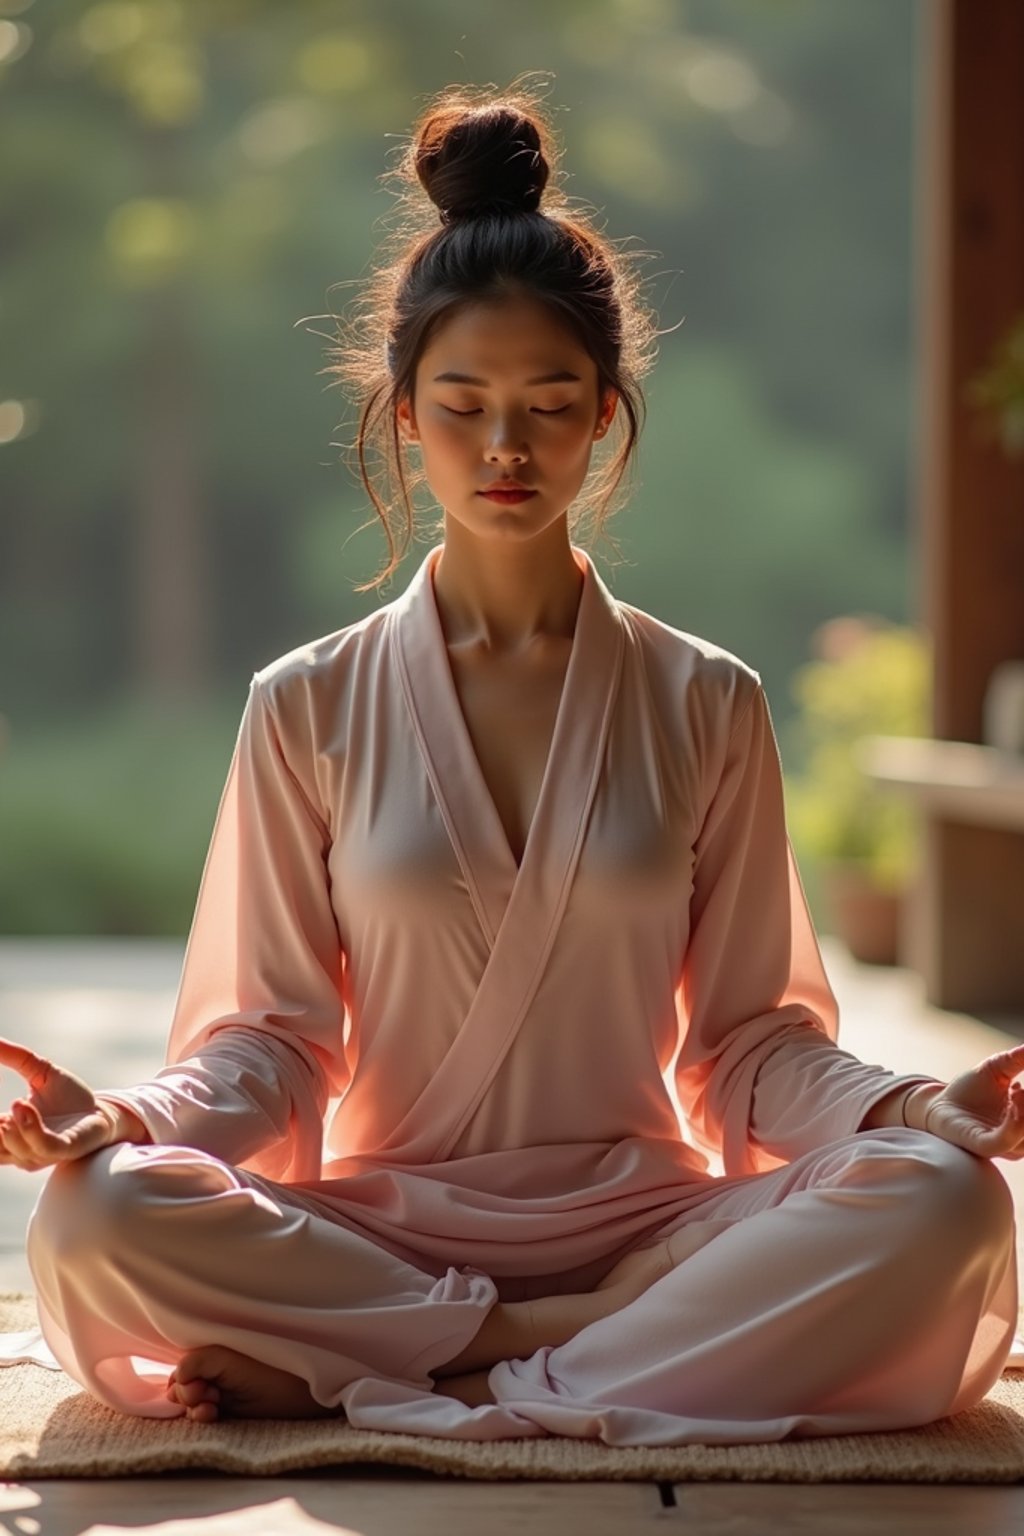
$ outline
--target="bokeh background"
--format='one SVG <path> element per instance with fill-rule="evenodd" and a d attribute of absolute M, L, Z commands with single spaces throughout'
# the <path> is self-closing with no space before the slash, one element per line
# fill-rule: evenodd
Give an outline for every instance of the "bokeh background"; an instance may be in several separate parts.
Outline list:
<path fill-rule="evenodd" d="M 403 590 L 430 537 L 379 594 L 353 591 L 382 566 L 386 546 L 365 493 L 343 461 L 356 414 L 324 370 L 333 324 L 368 273 L 394 201 L 382 180 L 427 98 L 449 82 L 506 84 L 525 70 L 545 73 L 570 196 L 591 205 L 607 235 L 645 253 L 646 292 L 666 333 L 648 387 L 649 413 L 631 502 L 610 525 L 623 561 L 598 565 L 616 595 L 735 652 L 762 673 L 779 735 L 795 844 L 816 920 L 827 929 L 803 799 L 809 757 L 794 685 L 801 668 L 849 631 L 834 621 L 868 613 L 897 626 L 916 623 L 914 446 L 919 390 L 915 328 L 915 201 L 919 66 L 929 27 L 924 0 L 521 0 L 500 12 L 470 0 L 301 0 L 287 7 L 249 0 L 0 0 L 0 934 L 184 935 L 251 674 L 287 649 L 349 623 Z"/>

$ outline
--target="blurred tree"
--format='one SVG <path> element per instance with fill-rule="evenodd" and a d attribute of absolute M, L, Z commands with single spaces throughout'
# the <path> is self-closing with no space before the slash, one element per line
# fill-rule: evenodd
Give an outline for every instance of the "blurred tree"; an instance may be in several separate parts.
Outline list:
<path fill-rule="evenodd" d="M 202 8 L 108 0 L 66 0 L 22 13 L 20 0 L 3 0 L 14 40 L 0 66 L 0 197 L 5 273 L 0 392 L 25 406 L 22 428 L 0 445 L 13 514 L 0 532 L 0 695 L 25 719 L 83 707 L 128 687 L 167 696 L 249 671 L 313 632 L 338 627 L 394 593 L 355 598 L 349 588 L 376 568 L 381 542 L 371 531 L 354 550 L 346 538 L 371 509 L 338 465 L 336 425 L 348 441 L 355 422 L 336 391 L 319 407 L 312 392 L 323 357 L 315 326 L 300 327 L 322 296 L 335 308 L 372 258 L 390 200 L 378 179 L 425 95 L 452 78 L 505 81 L 527 67 L 549 70 L 572 194 L 598 209 L 612 236 L 656 254 L 648 267 L 686 278 L 656 297 L 666 328 L 687 319 L 663 344 L 636 506 L 612 531 L 657 557 L 622 571 L 616 589 L 685 628 L 709 624 L 781 676 L 822 614 L 815 593 L 843 603 L 847 589 L 895 619 L 905 609 L 911 69 L 916 3 L 890 0 L 596 0 L 551 7 L 523 0 L 512 28 L 486 26 L 466 0 L 445 0 L 424 13 L 406 0 L 275 6 L 256 0 L 215 0 Z M 675 450 L 686 418 L 715 387 L 716 360 L 741 380 L 741 416 L 722 424 L 721 458 L 705 461 L 695 440 L 682 464 Z M 699 510 L 718 464 L 742 549 L 763 536 L 756 564 L 722 550 Z M 803 498 L 814 459 L 821 537 L 794 543 L 777 513 L 791 472 Z M 822 580 L 821 560 L 857 527 L 862 554 Z M 693 509 L 679 543 L 679 501 Z M 765 480 L 779 489 L 758 505 Z"/>
<path fill-rule="evenodd" d="M 865 610 L 906 620 L 913 112 L 923 0 L 526 0 L 501 24 L 468 0 L 298 0 L 209 0 L 201 7 L 151 0 L 0 0 L 0 484 L 0 710 L 8 723 L 0 768 L 0 926 L 12 931 L 184 932 L 249 675 L 285 650 L 354 620 L 402 590 L 412 561 L 382 594 L 351 592 L 378 568 L 384 547 L 365 494 L 340 465 L 355 413 L 320 375 L 332 324 L 372 262 L 393 202 L 381 179 L 427 96 L 452 80 L 505 84 L 527 69 L 546 72 L 571 194 L 625 247 L 645 252 L 649 291 L 665 329 L 632 504 L 610 527 L 626 563 L 602 567 L 617 595 L 740 654 L 763 674 L 786 751 L 790 676 L 807 655 L 811 632 L 832 613 Z"/>

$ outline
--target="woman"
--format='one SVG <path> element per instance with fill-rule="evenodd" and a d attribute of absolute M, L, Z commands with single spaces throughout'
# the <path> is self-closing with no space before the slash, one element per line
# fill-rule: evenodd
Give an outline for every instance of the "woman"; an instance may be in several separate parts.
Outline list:
<path fill-rule="evenodd" d="M 606 478 L 617 484 L 634 448 L 652 332 L 625 261 L 563 204 L 540 210 L 554 158 L 549 127 L 531 95 L 450 89 L 421 116 L 402 170 L 430 196 L 430 229 L 402 231 L 398 258 L 378 271 L 355 343 L 339 351 L 338 373 L 360 391 L 359 465 L 375 430 L 404 487 L 409 453 L 444 511 L 443 533 L 402 596 L 361 620 L 280 657 L 254 674 L 206 860 L 163 1068 L 151 1082 L 102 1094 L 12 1041 L 0 1049 L 31 1089 L 0 1122 L 3 1161 L 52 1171 L 27 1229 L 42 1332 L 60 1362 L 87 1390 L 124 1413 L 172 1417 L 345 1415 L 353 1426 L 477 1438 L 565 1433 L 620 1445 L 755 1441 L 921 1425 L 979 1401 L 1002 1372 L 1017 1318 L 1012 1199 L 991 1158 L 1022 1155 L 1021 1046 L 946 1084 L 865 1064 L 837 1046 L 838 1017 L 786 832 L 779 751 L 759 673 L 734 655 L 613 598 L 568 527 L 596 445 L 624 415 L 627 442 Z M 366 480 L 393 549 L 392 511 Z"/>

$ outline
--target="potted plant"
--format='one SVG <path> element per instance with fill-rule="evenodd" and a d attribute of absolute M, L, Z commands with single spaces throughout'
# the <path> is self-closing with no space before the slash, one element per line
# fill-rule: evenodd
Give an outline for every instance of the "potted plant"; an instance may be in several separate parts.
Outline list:
<path fill-rule="evenodd" d="M 791 687 L 799 709 L 795 729 L 804 760 L 804 774 L 787 782 L 787 815 L 795 843 L 819 862 L 824 897 L 834 930 L 855 958 L 868 963 L 895 964 L 899 961 L 903 913 L 920 858 L 916 811 L 903 798 L 873 783 L 858 765 L 856 745 L 864 735 L 929 736 L 931 657 L 930 643 L 914 628 L 897 625 L 871 614 L 839 617 L 820 627 L 812 639 L 817 659 L 796 670 Z"/>
<path fill-rule="evenodd" d="M 987 366 L 968 383 L 967 402 L 976 410 L 985 437 L 997 440 L 1006 458 L 1012 462 L 1024 459 L 1024 312 L 1020 312 L 1000 337 L 992 351 Z M 988 743 L 1016 753 L 1024 752 L 1024 656 L 1012 656 L 997 663 L 990 677 L 984 705 L 984 739 Z"/>
<path fill-rule="evenodd" d="M 1024 312 L 1013 322 L 997 343 L 984 370 L 971 380 L 967 389 L 967 401 L 978 413 L 984 429 L 997 438 L 1007 458 L 1013 460 L 1024 455 Z"/>

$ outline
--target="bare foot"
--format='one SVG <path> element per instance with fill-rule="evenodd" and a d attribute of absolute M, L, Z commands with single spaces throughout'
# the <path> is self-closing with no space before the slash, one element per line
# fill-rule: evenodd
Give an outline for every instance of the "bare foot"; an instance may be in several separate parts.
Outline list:
<path fill-rule="evenodd" d="M 656 1282 L 673 1269 L 678 1261 L 670 1248 L 670 1238 L 654 1245 L 627 1253 L 594 1288 L 594 1294 L 600 1294 L 606 1303 L 609 1313 L 619 1310 L 635 1300 Z"/>
<path fill-rule="evenodd" d="M 670 1238 L 625 1255 L 591 1292 L 558 1294 L 535 1299 L 527 1305 L 532 1314 L 529 1349 L 566 1342 L 591 1323 L 599 1321 L 630 1304 L 686 1257 L 688 1239 L 677 1233 Z M 488 1384 L 490 1367 L 463 1374 L 444 1375 L 444 1370 L 452 1368 L 451 1362 L 432 1373 L 435 1393 L 452 1397 L 471 1407 L 496 1402 Z M 512 1312 L 524 1304 L 513 1304 L 505 1310 Z M 475 1347 L 472 1343 L 462 1355 L 470 1355 Z"/>
<path fill-rule="evenodd" d="M 186 1404 L 188 1418 L 196 1422 L 211 1422 L 219 1418 L 315 1418 L 340 1416 L 342 1409 L 325 1407 L 313 1398 L 308 1385 L 302 1378 L 223 1346 L 211 1345 L 190 1350 L 184 1354 L 169 1378 L 166 1394 L 171 1401 Z"/>

